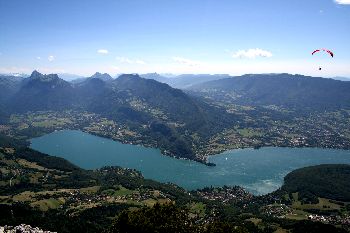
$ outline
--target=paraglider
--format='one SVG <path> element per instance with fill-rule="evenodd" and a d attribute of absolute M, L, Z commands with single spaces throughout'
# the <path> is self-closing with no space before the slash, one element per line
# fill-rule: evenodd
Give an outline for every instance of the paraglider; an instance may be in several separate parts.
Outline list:
<path fill-rule="evenodd" d="M 334 54 L 331 50 L 327 49 L 317 49 L 313 51 L 312 54 L 313 55 L 316 53 L 323 51 L 327 53 L 333 58 L 334 56 Z M 321 66 L 320 68 L 319 66 L 319 70 L 322 70 Z"/>
<path fill-rule="evenodd" d="M 334 53 L 331 51 L 327 49 L 317 49 L 313 51 L 312 54 L 313 55 L 318 52 L 323 51 L 324 51 L 330 54 L 331 57 L 334 57 Z"/>

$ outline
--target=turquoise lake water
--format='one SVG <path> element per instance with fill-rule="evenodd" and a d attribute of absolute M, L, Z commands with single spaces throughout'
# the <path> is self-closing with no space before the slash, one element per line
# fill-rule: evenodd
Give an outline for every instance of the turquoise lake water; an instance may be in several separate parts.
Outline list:
<path fill-rule="evenodd" d="M 322 164 L 350 164 L 350 151 L 314 148 L 288 148 L 270 147 L 260 148 L 259 150 L 249 149 L 242 149 L 229 151 L 210 157 L 209 162 L 215 163 L 216 167 L 209 167 L 194 161 L 181 160 L 162 155 L 159 149 L 147 148 L 141 146 L 124 144 L 112 140 L 91 135 L 80 131 L 70 130 L 63 130 L 54 132 L 31 140 L 31 148 L 47 154 L 61 157 L 66 159 L 74 164 L 86 169 L 93 169 L 108 165 L 115 165 L 127 168 L 132 168 L 141 171 L 144 177 L 156 180 L 162 182 L 169 182 L 174 183 L 189 190 L 211 186 L 238 185 L 243 187 L 255 194 L 265 194 L 277 189 L 282 185 L 284 176 L 291 171 L 306 166 Z"/>

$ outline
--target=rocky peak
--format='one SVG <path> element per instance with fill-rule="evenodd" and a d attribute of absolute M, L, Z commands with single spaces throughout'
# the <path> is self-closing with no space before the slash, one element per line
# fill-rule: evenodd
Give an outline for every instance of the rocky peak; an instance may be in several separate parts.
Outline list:
<path fill-rule="evenodd" d="M 32 80 L 39 80 L 44 82 L 48 82 L 54 80 L 58 80 L 59 78 L 57 74 L 50 74 L 46 75 L 42 74 L 39 72 L 35 70 L 34 70 L 30 76 L 29 79 Z"/>
<path fill-rule="evenodd" d="M 106 73 L 102 74 L 103 73 L 96 72 L 95 74 L 91 76 L 91 78 L 95 78 L 105 81 L 110 81 L 114 79 L 110 76 L 110 75 Z"/>
<path fill-rule="evenodd" d="M 128 79 L 136 78 L 137 79 L 142 78 L 137 74 L 123 74 L 118 77 L 119 80 Z"/>

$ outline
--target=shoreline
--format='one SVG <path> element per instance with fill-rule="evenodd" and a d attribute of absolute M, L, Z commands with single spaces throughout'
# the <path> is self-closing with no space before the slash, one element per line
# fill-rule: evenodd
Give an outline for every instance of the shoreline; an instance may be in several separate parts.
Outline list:
<path fill-rule="evenodd" d="M 155 145 L 149 144 L 138 144 L 131 142 L 133 141 L 120 140 L 116 138 L 109 137 L 108 135 L 99 134 L 95 132 L 90 131 L 78 128 L 68 128 L 66 129 L 56 129 L 50 132 L 46 132 L 37 137 L 40 137 L 54 132 L 61 131 L 70 130 L 75 131 L 79 131 L 95 136 L 122 143 L 122 144 L 140 146 L 147 148 L 151 148 L 159 150 L 163 156 L 171 157 L 176 159 L 194 161 L 203 164 L 207 166 L 216 166 L 216 164 L 208 161 L 209 157 L 212 157 L 220 155 L 224 153 L 236 150 L 240 150 L 249 149 L 257 150 L 265 148 L 301 148 L 320 149 L 339 150 L 350 151 L 350 148 L 325 147 L 316 147 L 308 145 L 309 146 L 290 146 L 274 145 L 258 146 L 260 147 L 252 146 L 241 147 L 235 148 L 231 148 L 219 150 L 215 153 L 208 154 L 204 156 L 196 157 L 199 159 L 192 159 L 186 158 L 172 154 L 165 149 L 160 148 Z M 28 138 L 29 144 L 31 144 L 30 140 L 33 138 Z"/>

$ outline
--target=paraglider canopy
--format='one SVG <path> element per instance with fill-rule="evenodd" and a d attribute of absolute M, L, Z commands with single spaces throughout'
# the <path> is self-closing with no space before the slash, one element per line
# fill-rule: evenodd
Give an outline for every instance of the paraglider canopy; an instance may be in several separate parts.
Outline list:
<path fill-rule="evenodd" d="M 332 58 L 333 56 L 334 58 L 334 53 L 331 51 L 327 49 L 317 49 L 313 51 L 312 54 L 313 55 L 318 52 L 323 51 L 324 51 L 330 54 Z"/>
<path fill-rule="evenodd" d="M 313 51 L 312 54 L 313 55 L 316 53 L 323 51 L 327 53 L 333 58 L 334 56 L 334 54 L 331 50 L 327 49 L 317 49 Z M 320 66 L 318 70 L 320 70 L 321 72 L 322 68 Z"/>

